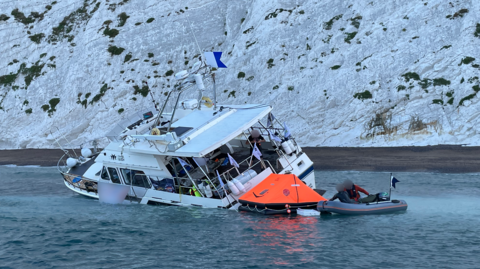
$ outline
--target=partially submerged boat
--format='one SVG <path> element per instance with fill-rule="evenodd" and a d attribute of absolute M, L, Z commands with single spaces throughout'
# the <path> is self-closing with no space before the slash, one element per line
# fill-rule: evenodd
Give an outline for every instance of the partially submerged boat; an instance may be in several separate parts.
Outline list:
<path fill-rule="evenodd" d="M 406 211 L 408 206 L 404 200 L 390 200 L 392 201 L 387 201 L 375 203 L 346 203 L 338 201 L 323 201 L 319 202 L 317 206 L 317 210 L 321 213 L 334 213 L 346 215 L 357 215 L 378 214 L 391 213 L 403 211 Z"/>
<path fill-rule="evenodd" d="M 160 109 L 149 109 L 138 112 L 117 125 L 107 136 L 110 144 L 101 150 L 83 148 L 81 157 L 67 150 L 58 163 L 58 168 L 63 177 L 66 187 L 78 194 L 98 199 L 102 196 L 102 188 L 108 190 L 108 184 L 124 185 L 129 191 L 118 190 L 114 193 L 126 193 L 125 200 L 144 204 L 188 206 L 195 206 L 211 208 L 237 208 L 239 197 L 256 186 L 272 174 L 293 174 L 310 189 L 316 189 L 313 163 L 298 144 L 285 123 L 281 123 L 271 112 L 273 108 L 269 105 L 259 104 L 231 105 L 217 105 L 215 94 L 215 73 L 212 67 L 203 62 L 197 62 L 188 73 L 185 69 L 174 75 L 177 80 L 176 86 L 169 93 Z M 258 130 L 264 139 L 261 160 L 253 157 L 250 150 L 254 146 L 249 138 L 252 130 Z M 213 101 L 205 95 L 205 86 L 208 82 L 213 89 Z M 240 161 L 232 167 L 230 158 Z M 190 98 L 180 101 L 188 93 Z"/>

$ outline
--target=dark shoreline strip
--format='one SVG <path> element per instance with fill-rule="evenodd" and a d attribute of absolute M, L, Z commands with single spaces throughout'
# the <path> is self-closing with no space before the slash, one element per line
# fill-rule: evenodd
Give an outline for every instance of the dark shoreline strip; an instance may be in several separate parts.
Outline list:
<path fill-rule="evenodd" d="M 355 147 L 307 147 L 303 148 L 314 163 L 314 170 L 352 171 L 357 171 L 416 172 L 468 173 L 473 172 L 480 172 L 480 147 L 463 147 L 459 145 L 441 145 L 437 146 L 415 147 L 379 147 L 375 148 Z M 18 150 L 0 150 L 0 165 L 14 164 L 20 166 L 27 165 L 56 166 L 59 158 L 64 154 L 60 149 L 20 149 Z"/>
<path fill-rule="evenodd" d="M 303 148 L 304 150 L 314 163 L 315 170 L 339 170 L 346 171 L 350 170 L 359 171 L 414 172 L 431 172 L 454 173 L 463 173 L 480 172 L 480 147 L 465 147 L 458 145 L 439 145 L 437 146 L 413 147 L 381 147 L 373 148 L 329 147 Z"/>

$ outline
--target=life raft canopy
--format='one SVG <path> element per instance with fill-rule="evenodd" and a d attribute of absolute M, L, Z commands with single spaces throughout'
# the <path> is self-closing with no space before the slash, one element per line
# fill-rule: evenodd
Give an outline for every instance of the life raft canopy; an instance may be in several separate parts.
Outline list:
<path fill-rule="evenodd" d="M 286 209 L 286 206 L 291 209 L 302 208 L 315 208 L 320 201 L 325 201 L 327 200 L 300 180 L 298 177 L 293 174 L 271 174 L 255 187 L 240 197 L 239 202 L 245 207 L 261 209 Z"/>

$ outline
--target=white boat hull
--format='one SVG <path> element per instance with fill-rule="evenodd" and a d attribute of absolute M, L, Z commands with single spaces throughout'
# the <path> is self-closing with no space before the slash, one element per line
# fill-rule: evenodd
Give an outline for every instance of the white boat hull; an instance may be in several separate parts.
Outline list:
<path fill-rule="evenodd" d="M 85 190 L 81 189 L 78 187 L 73 185 L 66 181 L 64 181 L 64 182 L 67 187 L 68 188 L 76 193 L 92 198 L 99 199 L 98 194 L 94 192 L 89 192 Z"/>
<path fill-rule="evenodd" d="M 139 191 L 129 193 L 130 197 L 126 200 L 131 200 L 132 198 L 142 204 L 164 205 L 187 206 L 194 206 L 206 208 L 228 208 L 235 209 L 234 205 L 236 205 L 238 200 L 243 194 L 243 193 L 237 196 L 230 194 L 222 199 L 215 198 L 199 197 L 186 194 L 174 193 L 156 190 L 152 188 L 153 189 L 146 189 L 140 197 L 138 195 Z M 311 188 L 315 188 L 315 180 L 313 168 L 313 164 L 305 154 L 303 154 L 296 158 L 294 163 L 304 163 L 299 167 L 292 166 L 297 169 L 293 169 L 294 174 L 302 176 L 302 181 Z M 99 199 L 98 193 L 93 191 L 88 191 L 80 187 L 82 183 L 73 183 L 66 180 L 64 182 L 67 187 L 76 193 L 92 198 Z M 247 192 L 274 172 L 269 168 L 268 168 L 244 184 L 245 192 Z M 68 178 L 73 178 L 74 176 L 68 174 Z M 136 192 L 135 196 L 131 195 Z"/>

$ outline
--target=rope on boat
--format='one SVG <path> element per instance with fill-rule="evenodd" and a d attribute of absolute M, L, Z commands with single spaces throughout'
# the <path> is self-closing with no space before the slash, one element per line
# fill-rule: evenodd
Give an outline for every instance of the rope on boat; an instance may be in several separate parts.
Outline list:
<path fill-rule="evenodd" d="M 285 210 L 283 209 L 278 210 L 276 209 L 270 209 L 266 207 L 263 209 L 259 210 L 257 206 L 256 206 L 253 208 L 250 207 L 248 203 L 247 205 L 243 207 L 247 207 L 249 210 L 254 211 L 254 210 L 260 213 L 265 212 L 263 211 L 269 210 L 278 212 L 282 212 Z M 289 206 L 285 208 L 288 209 L 297 209 L 302 207 L 292 207 L 288 205 Z M 316 205 L 304 205 L 306 206 L 301 206 L 304 207 L 316 207 Z"/>
<path fill-rule="evenodd" d="M 260 210 L 259 210 L 256 205 L 253 209 L 249 207 L 248 203 L 246 206 L 249 210 L 253 211 L 254 210 L 260 213 L 264 212 L 265 211 L 269 209 L 267 208 Z M 284 210 L 283 209 L 281 210 L 270 209 L 268 210 L 276 211 L 280 212 Z"/>

